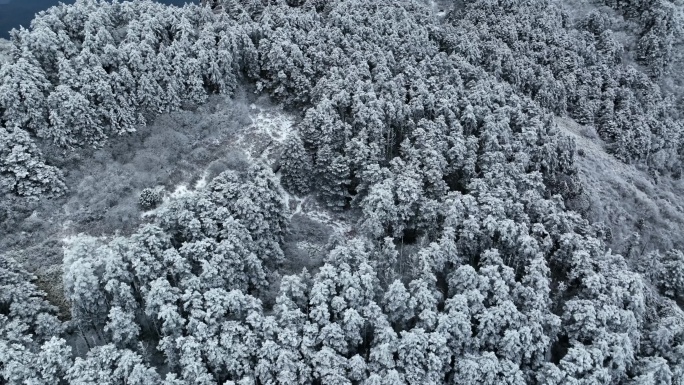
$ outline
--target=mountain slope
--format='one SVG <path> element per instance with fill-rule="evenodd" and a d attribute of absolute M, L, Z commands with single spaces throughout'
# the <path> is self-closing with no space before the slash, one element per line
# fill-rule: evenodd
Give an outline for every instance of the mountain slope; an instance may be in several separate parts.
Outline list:
<path fill-rule="evenodd" d="M 422 1 L 216 0 L 218 7 L 165 7 L 145 1 L 115 3 L 81 0 L 39 15 L 32 29 L 13 34 L 16 62 L 3 66 L 0 81 L 0 121 L 7 133 L 23 138 L 0 146 L 2 176 L 20 187 L 36 181 L 34 203 L 57 215 L 65 199 L 78 227 L 107 237 L 75 236 L 50 258 L 61 263 L 62 293 L 70 313 L 59 320 L 36 286 L 20 283 L 30 277 L 8 255 L 0 255 L 0 300 L 0 330 L 0 383 L 202 384 L 471 385 L 649 384 L 680 385 L 684 376 L 684 251 L 663 248 L 679 244 L 680 212 L 677 183 L 683 129 L 671 93 L 644 69 L 623 60 L 624 47 L 613 30 L 613 15 L 598 8 L 574 18 L 556 2 L 543 0 L 464 0 L 442 15 L 438 3 Z M 26 267 L 42 257 L 29 243 L 42 237 L 13 233 Z M 37 190 L 65 178 L 77 180 L 61 199 L 51 201 Z M 140 209 L 117 227 L 118 208 L 132 208 L 142 187 Z M 107 146 L 91 152 L 97 168 L 76 157 L 83 145 Z M 6 192 L 18 206 L 29 199 L 17 188 Z M 23 227 L 47 225 L 27 210 Z M 665 191 L 649 181 L 641 167 L 669 185 Z M 53 179 L 30 177 L 50 165 Z M 154 189 L 159 184 L 172 193 L 165 201 Z M 635 227 L 644 244 L 625 238 Z M 158 123 L 141 129 L 158 115 Z"/>
<path fill-rule="evenodd" d="M 684 213 L 684 181 L 667 177 L 655 177 L 642 167 L 625 164 L 606 152 L 601 141 L 590 128 L 582 126 L 567 118 L 556 119 L 563 131 L 576 140 L 579 155 L 575 158 L 580 177 L 585 187 L 583 196 L 570 203 L 595 223 L 603 222 L 610 228 L 611 238 L 608 242 L 615 252 L 630 254 L 631 243 L 635 241 L 633 234 L 639 234 L 639 243 L 632 252 L 643 254 L 657 249 L 664 250 L 683 247 Z"/>

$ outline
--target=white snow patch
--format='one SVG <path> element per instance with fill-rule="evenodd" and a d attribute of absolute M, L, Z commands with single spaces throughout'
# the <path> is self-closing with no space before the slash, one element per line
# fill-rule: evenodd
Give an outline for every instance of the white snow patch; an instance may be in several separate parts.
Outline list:
<path fill-rule="evenodd" d="M 262 160 L 268 160 L 274 148 L 281 146 L 294 130 L 294 117 L 286 113 L 280 108 L 261 108 L 253 104 L 250 107 L 250 116 L 252 123 L 242 132 L 234 143 L 235 146 L 245 151 L 249 159 L 253 159 L 258 158 Z"/>
<path fill-rule="evenodd" d="M 442 18 L 446 16 L 446 11 L 444 8 L 445 4 L 439 4 L 434 0 L 430 0 L 429 4 L 433 12 L 440 18 Z"/>
<path fill-rule="evenodd" d="M 175 190 L 169 195 L 168 199 L 177 199 L 182 198 L 182 197 L 191 195 L 193 193 L 189 190 L 188 190 L 187 186 L 183 184 L 179 184 L 181 185 L 176 186 Z"/>
<path fill-rule="evenodd" d="M 79 235 L 70 235 L 63 237 L 61 240 L 64 247 L 67 247 L 71 245 L 74 241 L 80 237 Z"/>
<path fill-rule="evenodd" d="M 290 212 L 290 218 L 294 217 L 295 215 L 300 214 L 305 215 L 302 209 L 305 203 L 309 197 L 308 195 L 301 198 L 291 194 L 283 188 L 281 193 L 283 195 L 286 206 L 290 209 L 292 205 L 292 201 L 296 203 L 294 210 Z M 279 180 L 279 173 L 276 174 Z"/>
<path fill-rule="evenodd" d="M 205 170 L 200 179 L 195 183 L 194 190 L 198 190 L 202 189 L 207 185 L 208 181 L 209 172 Z"/>
<path fill-rule="evenodd" d="M 343 220 L 334 218 L 329 211 L 319 206 L 317 202 L 310 203 L 311 195 L 300 197 L 291 194 L 283 189 L 283 194 L 286 205 L 289 209 L 292 205 L 292 201 L 296 202 L 296 206 L 290 213 L 290 219 L 299 214 L 313 221 L 332 227 L 333 231 L 345 234 L 351 233 L 353 230 L 351 224 Z"/>
<path fill-rule="evenodd" d="M 292 199 L 298 201 L 294 211 L 291 213 L 291 217 L 292 217 L 297 214 L 301 214 L 302 212 L 302 208 L 304 201 L 305 203 L 306 198 L 302 199 L 298 199 L 291 196 L 289 196 L 288 199 L 288 206 L 291 198 Z"/>
<path fill-rule="evenodd" d="M 327 224 L 335 230 L 345 234 L 352 232 L 352 227 L 349 223 L 333 218 L 330 213 L 321 209 L 309 209 L 311 210 L 302 211 L 302 214 L 312 220 L 320 223 Z"/>
<path fill-rule="evenodd" d="M 264 110 L 260 110 L 253 119 L 253 126 L 256 130 L 256 131 L 267 135 L 272 139 L 280 143 L 284 142 L 291 133 L 294 125 L 294 121 L 291 116 L 288 115 L 283 112 L 275 110 L 268 111 Z"/>
<path fill-rule="evenodd" d="M 256 157 L 267 162 L 273 150 L 283 143 L 294 130 L 295 120 L 293 116 L 286 113 L 280 108 L 262 108 L 252 103 L 249 107 L 252 123 L 243 130 L 231 145 L 244 151 L 248 162 L 256 161 Z M 205 188 L 209 181 L 209 173 L 206 169 L 201 177 L 193 184 L 181 183 L 170 193 L 165 195 L 161 204 L 154 209 L 141 213 L 142 218 L 156 215 L 172 201 L 195 194 L 199 190 Z M 298 201 L 296 213 L 300 213 L 303 200 L 286 194 L 287 207 L 292 198 Z M 273 142 L 263 149 L 264 136 Z M 261 149 L 256 145 L 261 140 Z M 277 178 L 281 176 L 276 174 Z"/>
<path fill-rule="evenodd" d="M 194 190 L 189 190 L 185 184 L 181 184 L 177 185 L 173 192 L 164 196 L 162 199 L 162 203 L 155 208 L 150 210 L 145 211 L 141 213 L 141 217 L 146 218 L 144 217 L 154 216 L 159 213 L 173 200 L 176 200 L 185 197 L 190 196 L 195 194 L 197 189 L 203 187 L 202 183 L 207 183 L 202 181 L 207 177 L 205 176 L 197 182 L 195 186 L 197 188 Z"/>
<path fill-rule="evenodd" d="M 61 240 L 63 247 L 67 247 L 71 246 L 74 242 L 80 239 L 87 238 L 93 239 L 97 239 L 103 241 L 105 241 L 109 238 L 106 236 L 91 236 L 86 234 L 80 233 L 73 235 L 75 234 L 65 236 Z"/>
<path fill-rule="evenodd" d="M 290 213 L 290 219 L 299 214 L 311 220 L 328 226 L 332 228 L 334 232 L 345 234 L 353 232 L 352 224 L 349 223 L 345 220 L 334 218 L 329 211 L 319 206 L 317 202 L 310 203 L 311 195 L 300 197 L 291 194 L 283 189 L 283 194 L 286 205 L 288 208 L 292 207 L 292 201 L 296 203 L 295 208 Z"/>

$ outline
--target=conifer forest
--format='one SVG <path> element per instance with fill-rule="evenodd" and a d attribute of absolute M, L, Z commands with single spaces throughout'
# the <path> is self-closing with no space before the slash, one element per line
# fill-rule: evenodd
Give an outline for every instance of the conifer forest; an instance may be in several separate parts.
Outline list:
<path fill-rule="evenodd" d="M 11 30 L 9 41 L 0 41 L 0 385 L 684 385 L 684 0 L 211 0 L 179 7 L 146 0 L 78 0 L 39 11 L 30 25 Z"/>

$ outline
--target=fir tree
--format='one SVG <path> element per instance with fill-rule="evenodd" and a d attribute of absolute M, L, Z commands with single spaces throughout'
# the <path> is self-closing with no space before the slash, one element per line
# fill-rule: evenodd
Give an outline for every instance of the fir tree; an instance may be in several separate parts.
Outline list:
<path fill-rule="evenodd" d="M 328 145 L 323 145 L 317 153 L 316 162 L 316 166 L 318 177 L 321 182 L 319 186 L 319 194 L 327 206 L 334 210 L 341 210 L 346 207 L 349 194 L 348 189 L 350 181 L 350 171 L 345 158 L 341 155 L 333 152 Z"/>
<path fill-rule="evenodd" d="M 313 168 L 310 156 L 304 147 L 303 142 L 298 135 L 293 134 L 289 136 L 284 145 L 281 158 L 281 174 L 282 172 L 281 183 L 285 189 L 297 195 L 305 195 L 310 192 Z"/>

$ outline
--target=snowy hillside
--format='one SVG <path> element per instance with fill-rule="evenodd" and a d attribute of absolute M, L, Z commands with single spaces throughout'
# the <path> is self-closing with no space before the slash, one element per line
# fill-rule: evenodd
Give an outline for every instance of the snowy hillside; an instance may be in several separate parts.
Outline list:
<path fill-rule="evenodd" d="M 177 7 L 150 1 L 79 0 L 38 13 L 29 28 L 12 33 L 12 61 L 0 65 L 0 384 L 310 385 L 684 385 L 684 123 L 681 67 L 684 43 L 684 6 L 678 1 L 545 0 L 397 1 L 330 0 L 217 0 Z"/>
<path fill-rule="evenodd" d="M 576 140 L 579 151 L 576 161 L 585 190 L 584 194 L 570 204 L 587 216 L 590 221 L 596 223 L 604 223 L 610 230 L 608 243 L 615 252 L 624 253 L 645 254 L 654 250 L 665 250 L 684 247 L 684 181 L 667 177 L 654 178 L 645 170 L 634 165 L 626 165 L 606 152 L 601 141 L 591 129 L 582 126 L 568 119 L 559 119 L 558 122 L 565 132 Z"/>

